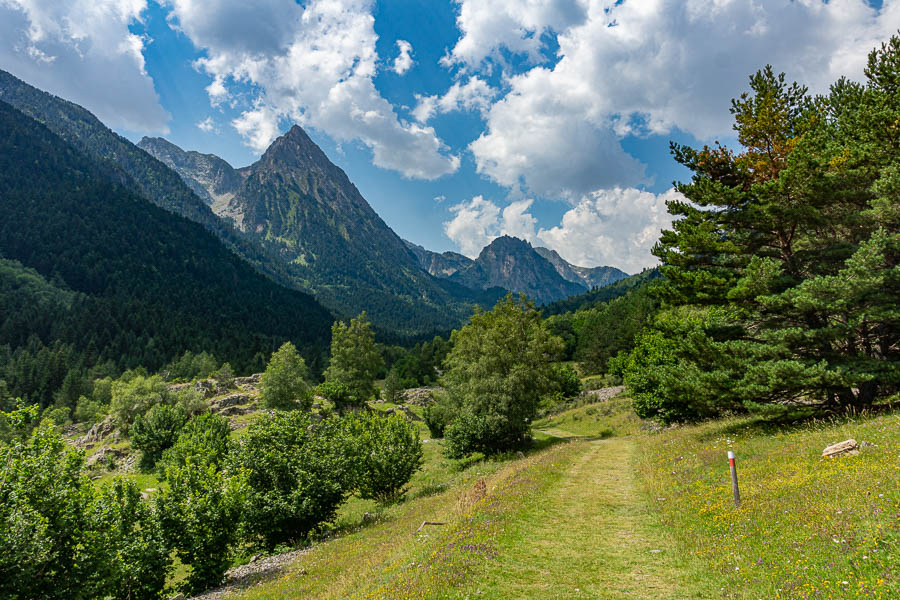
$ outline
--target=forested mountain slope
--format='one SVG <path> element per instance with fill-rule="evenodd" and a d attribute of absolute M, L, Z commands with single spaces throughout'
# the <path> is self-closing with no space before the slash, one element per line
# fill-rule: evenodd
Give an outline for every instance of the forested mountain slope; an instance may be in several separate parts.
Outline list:
<path fill-rule="evenodd" d="M 0 101 L 0 252 L 7 260 L 0 265 L 0 291 L 3 303 L 0 344 L 6 346 L 0 358 L 12 394 L 28 392 L 23 373 L 10 373 L 22 352 L 35 353 L 58 342 L 72 346 L 71 368 L 110 361 L 120 368 L 142 365 L 155 370 L 187 349 L 211 351 L 240 370 L 260 367 L 268 354 L 286 339 L 291 339 L 312 359 L 326 346 L 332 316 L 310 296 L 279 286 L 257 272 L 200 225 L 158 207 L 104 177 L 99 166 L 41 124 Z"/>

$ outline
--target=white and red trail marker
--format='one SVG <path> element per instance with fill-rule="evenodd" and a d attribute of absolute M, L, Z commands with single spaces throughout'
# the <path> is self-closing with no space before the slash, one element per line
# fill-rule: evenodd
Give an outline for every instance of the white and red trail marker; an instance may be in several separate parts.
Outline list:
<path fill-rule="evenodd" d="M 728 451 L 728 460 L 732 483 L 735 509 L 740 507 L 740 496 L 735 459 L 735 455 L 733 451 Z"/>

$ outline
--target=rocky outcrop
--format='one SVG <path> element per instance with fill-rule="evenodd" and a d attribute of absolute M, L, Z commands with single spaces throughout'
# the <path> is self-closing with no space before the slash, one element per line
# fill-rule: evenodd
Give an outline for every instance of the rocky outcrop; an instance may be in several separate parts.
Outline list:
<path fill-rule="evenodd" d="M 445 391 L 440 387 L 421 387 L 419 388 L 412 388 L 402 391 L 402 403 L 423 406 L 425 406 L 434 401 L 434 394 Z"/>

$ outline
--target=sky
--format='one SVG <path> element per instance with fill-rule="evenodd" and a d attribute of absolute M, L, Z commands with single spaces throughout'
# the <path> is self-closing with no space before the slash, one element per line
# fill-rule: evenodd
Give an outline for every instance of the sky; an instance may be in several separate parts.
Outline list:
<path fill-rule="evenodd" d="M 657 263 L 650 251 L 661 230 L 670 226 L 665 201 L 679 197 L 672 184 L 691 177 L 669 154 L 669 141 L 699 146 L 716 141 L 736 146 L 729 110 L 730 100 L 748 89 L 748 76 L 768 63 L 820 94 L 841 75 L 862 81 L 867 52 L 900 30 L 900 0 L 395 0 L 0 0 L 0 66 L 31 84 L 85 106 L 116 131 L 137 142 L 143 135 L 163 136 L 187 150 L 218 154 L 237 168 L 254 162 L 275 138 L 297 122 L 357 186 L 376 211 L 401 237 L 436 251 L 454 250 L 473 257 L 494 238 L 507 233 L 556 250 L 569 262 L 582 266 L 612 265 L 632 273 Z"/>

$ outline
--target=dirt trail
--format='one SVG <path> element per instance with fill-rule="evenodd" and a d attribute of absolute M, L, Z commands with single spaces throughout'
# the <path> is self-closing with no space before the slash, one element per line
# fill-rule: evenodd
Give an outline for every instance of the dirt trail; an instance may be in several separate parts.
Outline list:
<path fill-rule="evenodd" d="M 583 443 L 583 449 L 554 487 L 533 502 L 503 537 L 501 550 L 495 562 L 478 584 L 475 598 L 584 598 L 615 599 L 624 598 L 683 599 L 704 597 L 691 590 L 682 559 L 655 520 L 639 490 L 633 466 L 636 449 L 635 440 L 619 439 Z"/>

